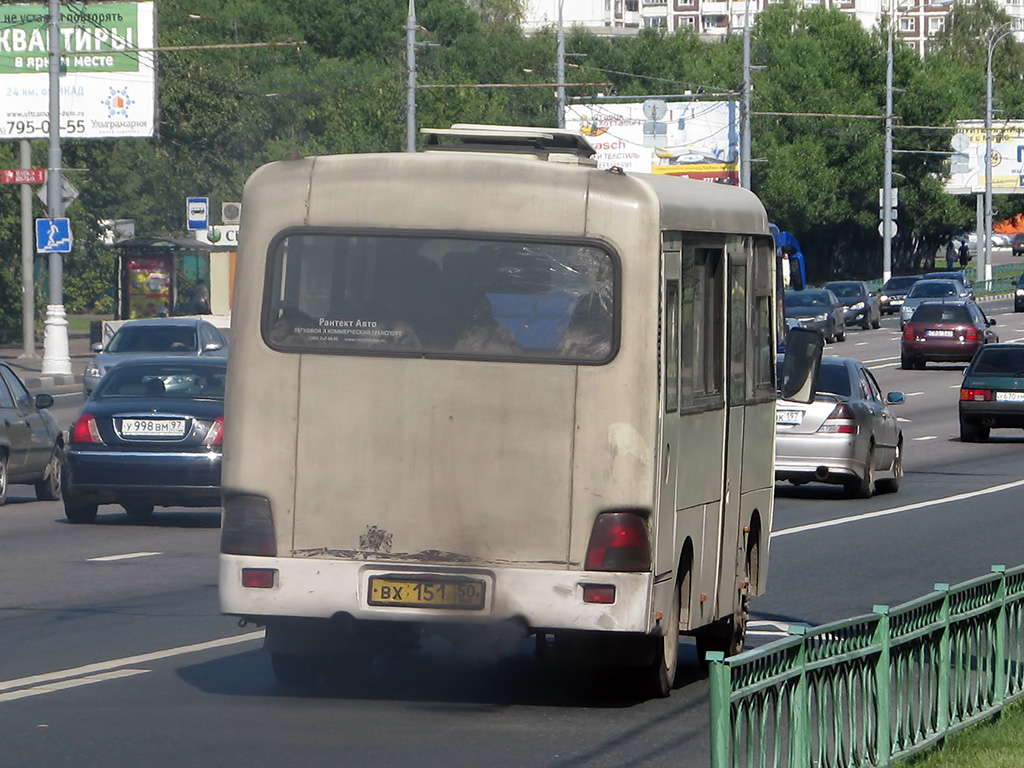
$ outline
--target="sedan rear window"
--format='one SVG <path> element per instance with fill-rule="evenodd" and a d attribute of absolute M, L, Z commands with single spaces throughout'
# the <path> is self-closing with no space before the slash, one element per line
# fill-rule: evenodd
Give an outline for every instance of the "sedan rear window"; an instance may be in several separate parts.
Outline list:
<path fill-rule="evenodd" d="M 110 370 L 103 380 L 96 394 L 96 398 L 187 398 L 224 400 L 226 367 L 213 366 L 193 367 L 171 367 L 155 365 L 137 366 L 120 365 Z"/>
<path fill-rule="evenodd" d="M 1001 373 L 1016 376 L 1024 375 L 1024 348 L 1019 349 L 983 347 L 979 352 L 971 372 L 977 374 L 984 374 Z"/>
<path fill-rule="evenodd" d="M 850 378 L 845 365 L 836 363 L 823 362 L 820 371 L 817 392 L 831 394 L 843 397 L 849 397 L 852 393 Z M 777 363 L 777 380 L 782 381 L 782 361 Z"/>
<path fill-rule="evenodd" d="M 912 317 L 911 322 L 956 323 L 972 323 L 971 316 L 966 306 L 955 306 L 936 304 L 924 304 L 919 306 Z"/>
<path fill-rule="evenodd" d="M 196 333 L 193 327 L 169 325 L 165 327 L 124 325 L 114 335 L 105 351 L 113 353 L 197 351 Z"/>
<path fill-rule="evenodd" d="M 919 282 L 914 285 L 909 294 L 909 298 L 938 298 L 950 296 L 956 296 L 957 292 L 953 283 L 948 281 L 942 281 L 940 282 Z"/>

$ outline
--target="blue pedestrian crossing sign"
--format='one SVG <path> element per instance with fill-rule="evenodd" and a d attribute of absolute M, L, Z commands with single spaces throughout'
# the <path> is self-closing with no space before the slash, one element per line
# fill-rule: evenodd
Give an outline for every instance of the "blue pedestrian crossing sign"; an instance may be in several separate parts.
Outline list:
<path fill-rule="evenodd" d="M 69 218 L 58 218 L 56 219 L 36 219 L 36 240 L 38 253 L 71 253 L 72 237 Z"/>

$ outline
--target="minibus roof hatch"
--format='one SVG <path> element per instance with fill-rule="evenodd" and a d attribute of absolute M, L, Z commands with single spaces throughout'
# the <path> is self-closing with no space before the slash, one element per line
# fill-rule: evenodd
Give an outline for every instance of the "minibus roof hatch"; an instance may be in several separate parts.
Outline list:
<path fill-rule="evenodd" d="M 541 127 L 486 125 L 480 124 L 455 124 L 447 129 L 423 128 L 420 132 L 427 136 L 425 151 L 452 151 L 521 156 L 543 160 L 596 167 L 595 149 L 583 136 L 573 130 Z"/>

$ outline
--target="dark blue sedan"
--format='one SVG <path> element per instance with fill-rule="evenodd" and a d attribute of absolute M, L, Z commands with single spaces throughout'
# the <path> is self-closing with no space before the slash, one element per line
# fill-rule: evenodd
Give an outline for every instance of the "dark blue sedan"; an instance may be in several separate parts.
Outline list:
<path fill-rule="evenodd" d="M 66 518 L 73 523 L 94 522 L 100 504 L 120 504 L 131 518 L 148 519 L 156 506 L 201 507 L 220 506 L 220 489 L 226 360 L 222 358 L 145 358 L 122 362 L 110 369 L 86 402 L 71 431 L 63 476 L 63 496 Z"/>

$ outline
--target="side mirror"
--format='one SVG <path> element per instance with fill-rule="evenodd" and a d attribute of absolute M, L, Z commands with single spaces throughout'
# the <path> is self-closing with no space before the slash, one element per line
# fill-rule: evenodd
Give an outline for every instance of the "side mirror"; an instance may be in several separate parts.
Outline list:
<path fill-rule="evenodd" d="M 996 320 L 991 318 L 987 319 L 987 324 L 988 326 L 992 326 L 996 325 Z"/>
<path fill-rule="evenodd" d="M 217 351 L 221 349 L 222 345 L 218 343 L 212 342 L 204 345 L 202 351 L 204 353 Z"/>
<path fill-rule="evenodd" d="M 52 407 L 54 403 L 54 399 L 52 395 L 48 394 L 37 394 L 35 397 L 34 404 L 36 409 L 44 409 Z"/>
<path fill-rule="evenodd" d="M 97 353 L 102 351 L 104 346 L 101 342 L 97 342 L 90 345 L 90 350 Z"/>
<path fill-rule="evenodd" d="M 786 353 L 784 357 L 779 391 L 782 399 L 807 404 L 813 402 L 816 394 L 825 340 L 819 331 L 797 327 L 789 330 L 786 337 Z"/>
<path fill-rule="evenodd" d="M 885 400 L 888 405 L 902 405 L 905 401 L 905 396 L 903 392 L 888 392 Z"/>

